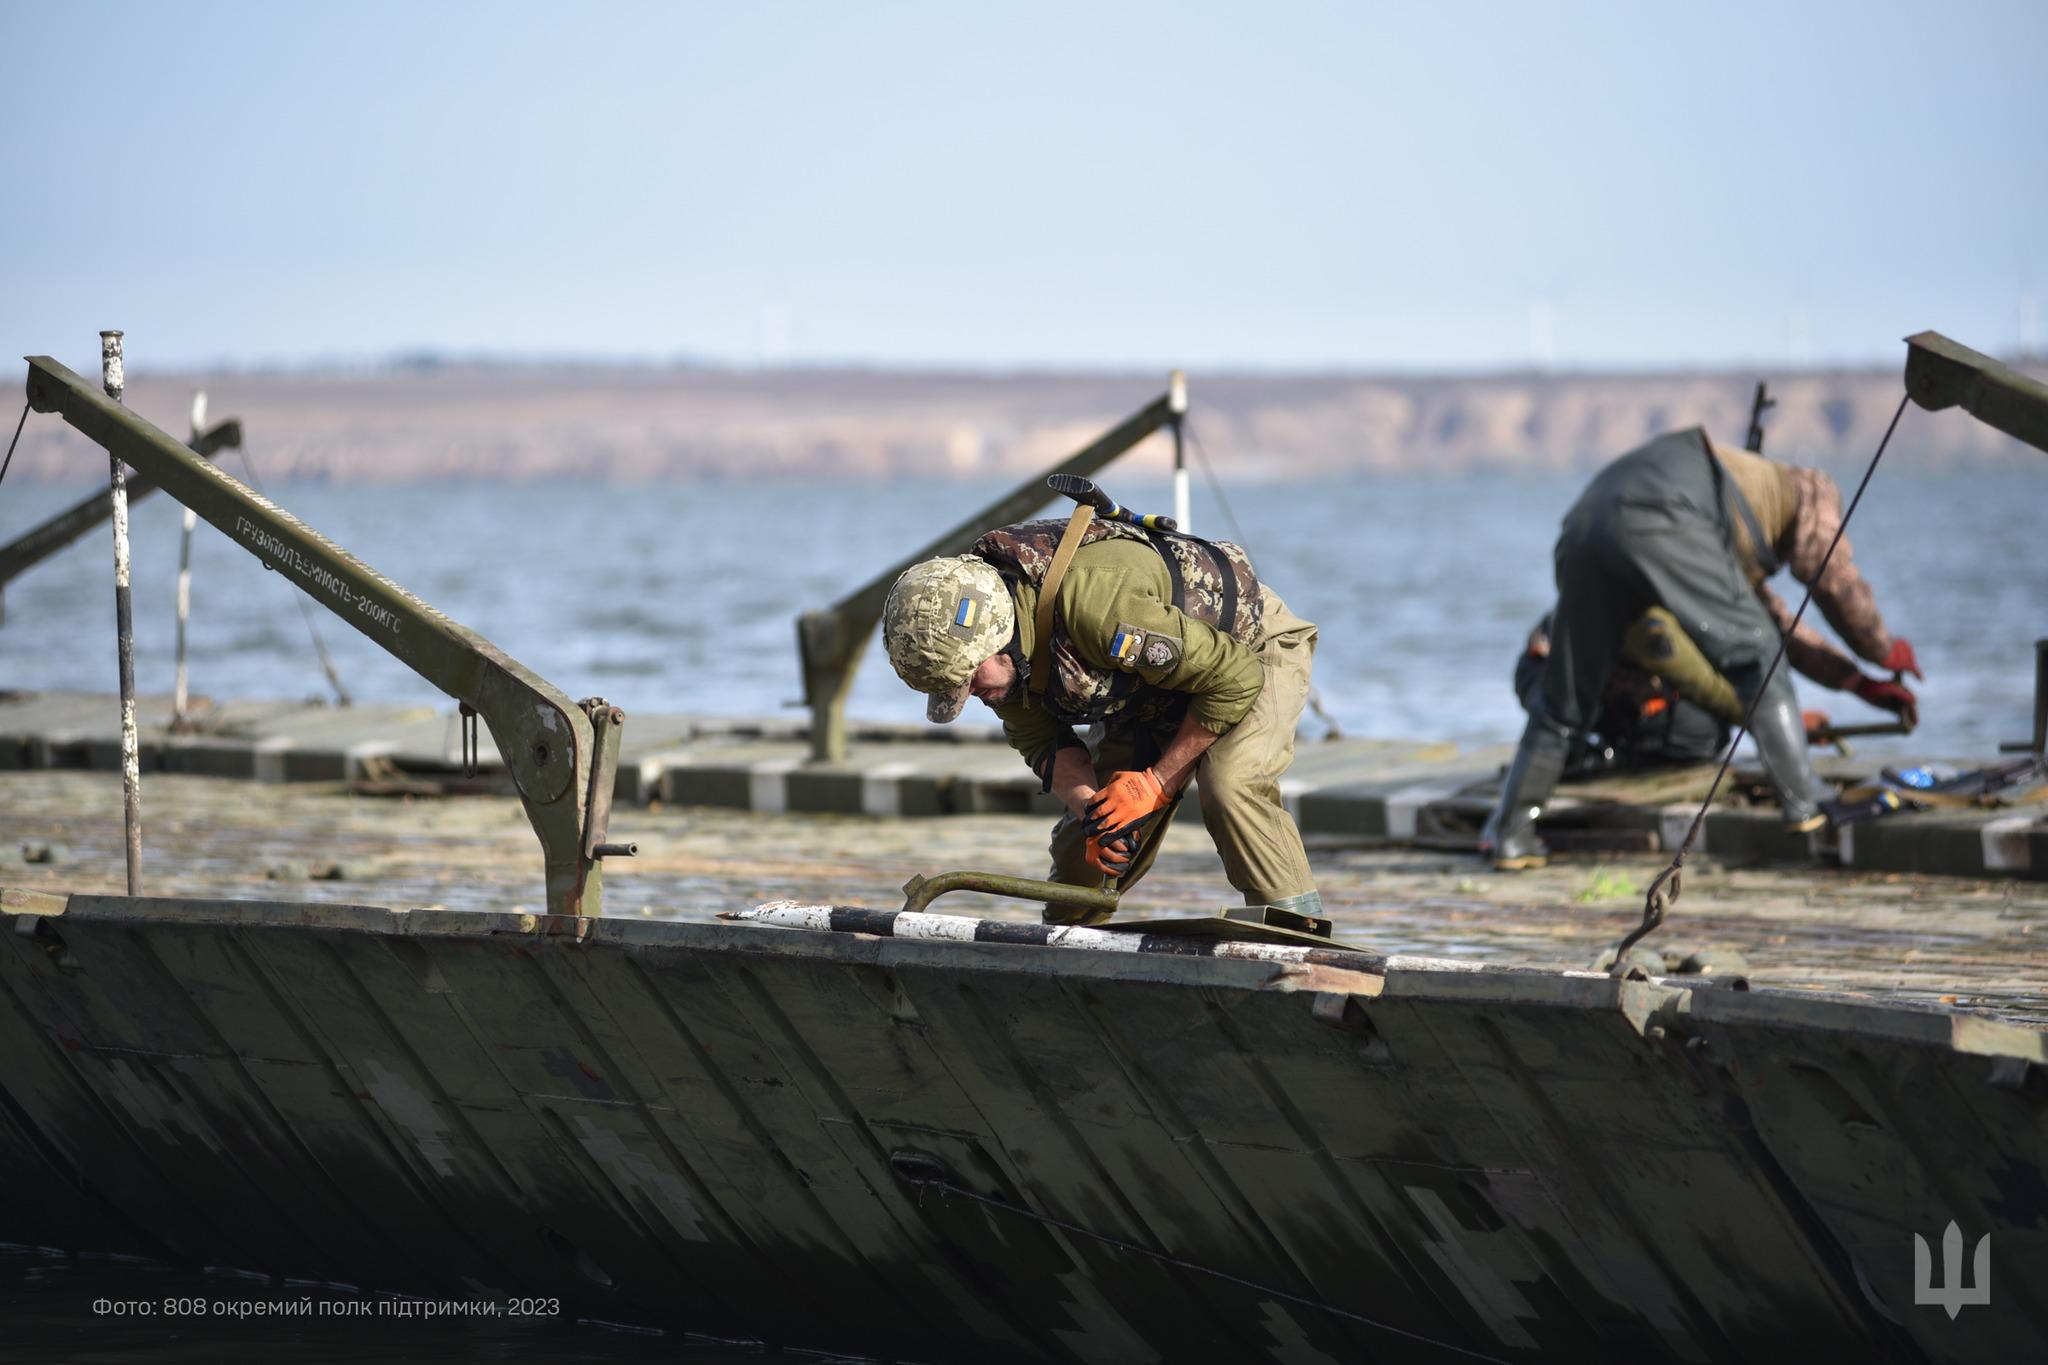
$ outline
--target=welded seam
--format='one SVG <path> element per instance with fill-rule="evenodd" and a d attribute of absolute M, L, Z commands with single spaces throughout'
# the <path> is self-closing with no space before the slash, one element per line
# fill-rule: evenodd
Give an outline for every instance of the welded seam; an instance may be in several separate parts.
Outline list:
<path fill-rule="evenodd" d="M 1029 1178 L 1000 1138 L 1003 1125 L 994 1121 L 977 1103 L 974 1087 L 964 1082 L 929 1036 L 921 1033 L 920 1041 L 936 1067 L 950 1079 L 958 1093 L 980 1120 L 984 1133 L 973 1135 L 977 1145 L 997 1159 L 1012 1187 L 1032 1194 L 1043 1207 L 1054 1205 L 1044 1181 Z M 1121 1199 L 1121 1186 L 1104 1173 L 1091 1150 L 1078 1136 L 1040 1082 L 1011 1055 L 1010 1061 L 1064 1141 L 1094 1168 L 1099 1182 Z M 1048 1224 L 1048 1235 L 1063 1251 L 1078 1270 L 1091 1264 L 1062 1229 Z M 1006 1039 L 1007 1035 L 993 1028 L 970 989 L 962 985 L 960 992 L 969 998 L 970 1011 L 976 1022 L 991 1038 Z M 1105 1292 L 1098 1291 L 1098 1300 L 1111 1312 L 1118 1311 Z M 1129 1207 L 1125 1212 L 1137 1226 L 1145 1226 Z M 1214 1313 L 1205 1300 L 1204 1309 Z M 1227 1328 L 1228 1320 L 1217 1318 Z"/>
<path fill-rule="evenodd" d="M 4 1110 L 11 1125 L 20 1133 L 25 1146 L 36 1153 L 50 1170 L 64 1183 L 97 1203 L 111 1225 L 127 1228 L 140 1244 L 154 1248 L 157 1255 L 168 1262 L 184 1259 L 87 1178 L 84 1171 L 55 1143 L 5 1086 L 0 1086 L 0 1108 Z M 88 1250 L 80 1245 L 65 1249 L 72 1251 Z M 30 1032 L 42 1032 L 32 1027 Z"/>
<path fill-rule="evenodd" d="M 1953 1175 L 1952 1168 L 1930 1149 L 1920 1115 L 1939 1112 L 1946 1122 L 1952 1119 L 1956 1106 L 1917 1106 L 1901 1103 L 1873 1065 L 1867 1053 L 1852 1048 L 1855 1075 L 1864 1083 L 1867 1093 L 1879 1097 L 1880 1107 L 1901 1144 L 1919 1164 L 1923 1175 L 1947 1202 L 1950 1212 L 1964 1208 L 1982 1209 L 1983 1201 L 1965 1190 Z M 1949 1068 L 1942 1067 L 1943 1081 L 1950 1089 L 1957 1089 L 1949 1079 Z M 1989 1145 L 1995 1138 L 1978 1120 L 1978 1125 Z M 1969 1106 L 1967 1098 L 1959 1095 L 1963 1105 L 1976 1117 L 1974 1106 Z M 1755 1130 L 1759 1141 L 1769 1143 L 1761 1128 Z"/>
<path fill-rule="evenodd" d="M 247 1069 L 236 1049 L 230 1044 L 196 1000 L 161 957 L 146 933 L 132 932 L 126 936 L 169 985 L 174 994 L 185 999 L 189 1015 L 201 1024 L 241 1085 L 300 1156 L 333 1185 L 333 1181 L 310 1154 Z M 260 1206 L 265 1207 L 281 1228 L 290 1230 L 303 1245 L 326 1262 L 330 1273 L 325 1278 L 334 1279 L 333 1270 L 343 1263 L 325 1244 L 310 1234 L 297 1219 L 289 1216 L 283 1203 L 274 1198 L 238 1160 L 230 1159 L 228 1163 L 247 1185 Z M 337 1201 L 354 1216 L 360 1217 L 358 1206 L 343 1198 Z M 265 1146 L 259 1137 L 256 1146 Z"/>
<path fill-rule="evenodd" d="M 185 1196 L 167 1176 L 162 1164 L 154 1158 L 112 1106 L 102 1099 L 66 1052 L 40 1023 L 22 998 L 0 972 L 0 987 L 26 1022 L 32 1036 L 41 1038 L 45 1046 L 60 1062 L 58 1073 L 67 1076 L 83 1096 L 87 1105 L 100 1114 L 110 1130 L 121 1134 L 142 1164 L 154 1174 L 158 1183 L 190 1211 L 189 1215 L 195 1223 L 212 1229 L 225 1245 L 238 1245 L 237 1241 L 204 1212 L 198 1202 Z M 169 1250 L 169 1260 L 178 1263 L 191 1263 L 194 1258 L 159 1235 L 150 1234 L 146 1239 Z M 139 1220 L 129 1219 L 139 1227 L 147 1228 Z M 110 1206 L 118 1210 L 120 1206 L 107 1199 Z"/>
<path fill-rule="evenodd" d="M 1817 1276 L 1833 1290 L 1846 1318 L 1864 1325 L 1874 1344 L 1882 1343 L 1891 1347 L 1891 1359 L 1928 1361 L 1928 1354 L 1901 1322 L 1889 1318 L 1862 1289 L 1854 1260 L 1840 1243 L 1832 1226 L 1822 1217 L 1754 1123 L 1753 1112 L 1731 1065 L 1718 1075 L 1716 1063 L 1710 1058 L 1701 1069 L 1711 1092 L 1727 1112 L 1732 1138 L 1754 1161 L 1770 1192 L 1776 1197 L 1782 1214 L 1806 1238 L 1801 1248 L 1813 1263 Z"/>
<path fill-rule="evenodd" d="M 437 1196 L 433 1184 L 420 1175 L 404 1144 L 362 1097 L 367 1088 L 354 1076 L 355 1068 L 340 1057 L 340 1050 L 327 1041 L 316 1025 L 294 1005 L 293 998 L 273 977 L 273 968 L 244 944 L 229 939 L 232 948 L 245 959 L 257 983 L 269 998 L 274 1011 L 298 1034 L 301 1041 L 320 1061 L 337 1092 L 355 1113 L 364 1132 L 383 1149 L 389 1165 L 422 1204 L 434 1209 L 452 1232 L 478 1252 L 486 1262 L 496 1265 L 508 1284 L 531 1286 L 530 1282 L 493 1254 Z M 446 1276 L 426 1270 L 429 1279 L 445 1281 Z"/>
<path fill-rule="evenodd" d="M 1904 1344 L 1896 1339 L 1910 1336 L 1903 1322 L 1885 1318 L 1858 1283 L 1860 1270 L 1839 1229 L 1787 1168 L 1763 1129 L 1754 1120 L 1754 1109 L 1732 1073 L 1729 1083 L 1749 1117 L 1749 1132 L 1760 1153 L 1781 1175 L 1789 1190 L 1782 1198 L 1798 1197 L 1797 1221 L 1811 1223 L 1827 1244 L 1812 1247 L 1814 1258 L 1874 1334 L 1892 1338 L 1895 1348 Z M 1952 1119 L 1954 1107 L 1916 1106 L 1899 1103 L 1862 1050 L 1851 1048 L 1855 1076 L 1863 1082 L 1868 1095 L 1874 1096 L 1900 1147 L 1918 1163 L 1922 1177 L 1946 1203 L 1952 1219 L 1957 1209 L 1982 1209 L 1982 1201 L 1963 1189 L 1950 1173 L 1950 1168 L 1928 1147 L 1917 1112 L 1937 1112 Z M 1911 1346 L 1925 1358 L 1916 1339 Z"/>
<path fill-rule="evenodd" d="M 858 1109 L 851 1103 L 801 1033 L 747 966 L 737 964 L 732 970 L 763 1014 L 775 1024 L 824 1094 L 845 1114 L 847 1126 L 858 1134 L 882 1168 L 893 1176 L 887 1147 L 879 1141 Z M 945 1303 L 976 1302 L 982 1307 L 995 1309 L 1024 1342 L 1037 1341 L 1041 1349 L 1065 1355 L 1049 1331 L 1010 1303 L 997 1285 L 986 1284 L 978 1273 L 964 1277 L 950 1266 L 944 1269 L 952 1290 Z M 884 1189 L 877 1189 L 850 1159 L 846 1166 L 866 1184 L 905 1243 L 912 1248 L 933 1244 L 929 1228 L 912 1227 L 900 1215 L 901 1190 L 893 1178 Z M 921 1268 L 929 1279 L 942 1263 L 934 1263 Z M 957 1289 L 975 1290 L 966 1298 L 957 1293 Z M 921 1311 L 928 1316 L 932 1307 L 927 1303 Z"/>
<path fill-rule="evenodd" d="M 773 1158 L 771 1164 L 781 1171 L 798 1198 L 810 1205 L 819 1223 L 837 1239 L 842 1256 L 865 1272 L 874 1287 L 893 1298 L 904 1310 L 915 1313 L 916 1307 L 891 1280 L 880 1274 L 784 1149 L 711 1056 L 710 1051 L 682 1019 L 645 967 L 629 954 L 623 959 L 632 973 L 638 977 L 651 1000 L 689 1050 L 705 1076 L 761 1150 Z M 677 1108 L 678 1118 L 695 1131 L 695 1126 L 686 1109 Z M 770 1261 L 763 1268 L 772 1274 L 779 1269 Z M 709 1158 L 724 1172 L 724 1165 L 714 1154 Z M 709 1155 L 713 1149 L 699 1138 Z M 728 1183 L 740 1184 L 727 1176 Z"/>
<path fill-rule="evenodd" d="M 506 1190 L 519 1197 L 521 1202 L 513 1206 L 524 1212 L 523 1202 L 529 1192 L 504 1166 L 493 1144 L 485 1141 L 463 1108 L 454 1100 L 395 1023 L 385 1012 L 367 985 L 333 946 L 323 942 L 320 946 L 333 960 L 340 973 L 370 1012 L 385 1035 L 432 1093 L 438 1106 L 466 1137 L 468 1143 L 483 1154 L 482 1168 L 490 1172 Z"/>
<path fill-rule="evenodd" d="M 1042 1113 L 1093 1178 L 1097 1186 L 1120 1211 L 1124 1226 L 1141 1235 L 1156 1255 L 1172 1255 L 1154 1227 L 1125 1192 L 1120 1181 L 1110 1175 L 1092 1145 L 1085 1141 L 1060 1103 L 1057 1093 L 1042 1079 L 1009 1032 L 990 1017 L 987 1006 L 970 987 L 963 985 L 959 991 L 979 1025 L 1036 1101 Z M 1254 1354 L 1269 1349 L 1272 1343 L 1250 1337 L 1243 1324 L 1234 1321 L 1216 1305 L 1204 1282 L 1190 1279 L 1189 1274 L 1174 1267 L 1162 1278 L 1180 1288 L 1184 1298 L 1206 1315 L 1226 1336 Z M 1038 1196 L 1042 1206 L 1050 1210 L 1060 1205 L 1041 1183 Z M 1161 1130 L 1168 1127 L 1157 1112 L 1149 1116 Z M 1174 1146 L 1181 1147 L 1186 1139 L 1168 1132 Z M 1061 994 L 1068 994 L 1064 980 L 1053 977 Z M 1089 1264 L 1085 1258 L 1075 1255 L 1075 1265 Z"/>
<path fill-rule="evenodd" d="M 1181 1128 L 1183 1134 L 1178 1143 L 1202 1171 L 1214 1193 L 1235 1205 L 1235 1217 L 1267 1242 L 1269 1255 L 1275 1263 L 1289 1266 L 1300 1282 L 1312 1291 L 1310 1297 L 1326 1300 L 1331 1298 L 1316 1284 L 1313 1275 L 1258 1212 L 1257 1202 L 1241 1190 L 1212 1149 L 1217 1145 L 1190 1120 L 1172 1096 L 1172 1090 L 1139 1059 L 1097 1000 L 1084 989 L 1063 984 L 1061 989 L 1071 996 L 1076 989 L 1083 989 L 1078 1004 L 1134 1089 L 1145 1095 L 1151 1108 L 1167 1116 Z M 1204 1027 L 1215 1028 L 1223 1016 L 1206 992 L 1202 992 L 1202 1010 L 1175 1036 L 1191 1037 Z M 1241 1062 L 1250 1063 L 1243 1038 L 1229 1030 L 1218 1030 L 1230 1041 Z M 1355 1335 L 1360 1328 L 1354 1323 L 1346 1324 Z"/>
<path fill-rule="evenodd" d="M 673 1228 L 664 1235 L 633 1198 L 569 1131 L 567 1121 L 556 1111 L 543 1105 L 539 1111 L 553 1121 L 545 1126 L 567 1162 L 578 1169 L 587 1183 L 607 1188 L 623 1213 L 677 1270 L 689 1276 L 699 1292 L 703 1292 L 731 1322 L 748 1324 L 748 1330 L 758 1334 L 760 1329 L 722 1293 L 712 1290 L 700 1264 L 702 1258 L 679 1248 Z M 642 1127 L 677 1169 L 689 1169 L 653 1122 L 646 1103 L 583 1020 L 579 1010 L 570 1004 L 534 952 L 522 954 L 560 1018 L 566 1020 L 610 1079 L 607 1083 L 624 1087 Z M 450 1004 L 481 1048 L 484 1036 L 457 994 L 450 994 Z M 492 1063 L 509 1089 L 519 1095 L 518 1085 L 492 1054 Z M 717 1250 L 706 1243 L 706 1251 L 714 1256 Z"/>
<path fill-rule="evenodd" d="M 639 1106 L 651 1133 L 677 1169 L 684 1173 L 703 1206 L 714 1213 L 734 1242 L 758 1263 L 763 1273 L 775 1273 L 779 1267 L 740 1221 L 731 1214 L 711 1184 L 690 1161 L 665 1127 L 652 1118 L 652 1105 Z M 716 1168 L 720 1164 L 686 1118 L 686 1108 L 672 1092 L 659 1067 L 652 1063 L 634 1038 L 633 1031 L 612 1009 L 608 996 L 593 985 L 579 966 L 575 968 L 576 977 L 592 999 L 618 1029 L 619 1036 L 635 1057 L 641 1069 L 668 1102 L 666 1110 L 689 1131 L 701 1160 Z M 652 981 L 627 951 L 620 951 L 617 960 L 633 968 L 645 985 Z M 819 1305 L 806 1283 L 795 1281 L 811 1305 Z M 814 1320 L 822 1321 L 827 1315 L 820 1307 L 813 1312 Z M 665 1016 L 671 1014 L 663 1000 L 659 1009 Z"/>
<path fill-rule="evenodd" d="M 1356 1218 L 1369 1228 L 1379 1244 L 1383 1259 L 1402 1271 L 1412 1294 L 1429 1297 L 1439 1307 L 1441 1326 L 1454 1328 L 1471 1317 L 1470 1305 L 1461 1297 L 1454 1303 L 1447 1300 L 1443 1289 L 1408 1255 L 1402 1240 L 1394 1236 L 1380 1217 L 1361 1196 L 1311 1124 L 1225 1012 L 1211 1000 L 1206 1004 L 1215 1027 L 1230 1043 L 1264 1093 Z M 1314 1281 L 1304 1268 L 1302 1277 L 1314 1287 Z M 1318 1297 L 1331 1297 L 1318 1287 Z M 1368 1163 L 1378 1172 L 1377 1162 Z"/>
<path fill-rule="evenodd" d="M 1693 1339 L 1714 1352 L 1719 1359 L 1740 1363 L 1747 1358 L 1723 1332 L 1715 1316 L 1693 1291 L 1688 1280 L 1663 1253 L 1661 1239 L 1623 1201 L 1613 1198 L 1609 1182 L 1598 1179 L 1582 1182 L 1612 1219 L 1634 1238 L 1640 1257 L 1656 1267 L 1690 1324 Z M 1490 1037 L 1495 1052 L 1531 1104 L 1541 1112 L 1546 1130 L 1559 1136 L 1573 1129 L 1514 1049 L 1505 1031 L 1492 1019 L 1478 1018 L 1474 1023 Z M 1486 1100 L 1486 1087 L 1473 1083 L 1462 1064 L 1425 1018 L 1423 1022 L 1443 1055 L 1450 1058 L 1470 1094 L 1484 1107 L 1513 1146 L 1528 1151 L 1514 1125 L 1503 1122 L 1497 1109 Z M 1532 1161 L 1529 1166 L 1568 1225 L 1577 1226 L 1570 1212 L 1577 1200 L 1561 1198 L 1545 1175 L 1541 1161 Z M 1588 1322 L 1581 1313 L 1578 1318 L 1596 1340 L 1601 1336 L 1598 1323 Z M 1616 1287 L 1610 1271 L 1601 1264 L 1608 1291 Z M 1593 1241 L 1581 1235 L 1580 1244 L 1591 1249 Z M 1529 1251 L 1517 1228 L 1516 1241 Z M 1610 1302 L 1627 1302 L 1609 1293 Z M 1566 1295 L 1576 1314 L 1578 1305 Z M 1597 1253 L 1590 1258 L 1600 1265 Z"/>

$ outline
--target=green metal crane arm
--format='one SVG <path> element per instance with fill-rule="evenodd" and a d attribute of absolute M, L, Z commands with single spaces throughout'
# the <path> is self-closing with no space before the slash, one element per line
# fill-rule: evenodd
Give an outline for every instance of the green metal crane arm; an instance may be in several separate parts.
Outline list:
<path fill-rule="evenodd" d="M 846 738 L 843 708 L 861 652 L 879 622 L 890 588 L 905 569 L 928 558 L 963 553 L 988 529 L 1020 520 L 1048 502 L 1047 475 L 1090 475 L 1187 412 L 1185 383 L 1177 376 L 1168 391 L 1052 469 L 1035 474 L 827 608 L 803 613 L 796 624 L 806 703 L 812 714 L 812 760 L 837 762 L 845 757 Z"/>
<path fill-rule="evenodd" d="M 112 517 L 112 491 L 100 490 L 0 547 L 0 587 Z M 202 458 L 210 458 L 222 448 L 241 447 L 242 433 L 239 421 L 231 419 L 217 425 L 189 444 Z M 127 481 L 130 507 L 157 489 L 153 481 L 139 474 Z"/>
<path fill-rule="evenodd" d="M 1913 402 L 1930 411 L 1960 405 L 1981 421 L 2048 453 L 2048 385 L 1931 330 L 1906 338 L 1909 350 L 1905 371 L 1905 385 Z"/>
<path fill-rule="evenodd" d="M 507 766 L 543 850 L 548 913 L 596 915 L 601 910 L 601 854 L 616 768 L 621 713 L 597 700 L 579 705 L 482 638 L 402 589 L 53 359 L 28 356 L 27 399 L 36 411 L 54 414 L 146 477 L 442 691 L 460 700 L 481 716 Z"/>

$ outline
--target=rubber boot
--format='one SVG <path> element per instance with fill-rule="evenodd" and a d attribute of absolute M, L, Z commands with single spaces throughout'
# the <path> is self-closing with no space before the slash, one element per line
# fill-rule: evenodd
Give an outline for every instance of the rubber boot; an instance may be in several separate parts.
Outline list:
<path fill-rule="evenodd" d="M 1522 870 L 1545 866 L 1549 852 L 1535 831 L 1542 807 L 1563 773 L 1569 746 L 1569 735 L 1539 713 L 1531 716 L 1504 783 L 1501 800 L 1481 831 L 1480 846 L 1481 855 L 1490 857 L 1496 870 Z"/>
<path fill-rule="evenodd" d="M 1769 782 L 1781 806 L 1788 829 L 1799 834 L 1814 831 L 1827 822 L 1818 802 L 1826 793 L 1813 769 L 1802 719 L 1795 700 L 1785 688 L 1785 695 L 1769 696 L 1759 702 L 1750 720 L 1749 732 L 1756 745 Z"/>

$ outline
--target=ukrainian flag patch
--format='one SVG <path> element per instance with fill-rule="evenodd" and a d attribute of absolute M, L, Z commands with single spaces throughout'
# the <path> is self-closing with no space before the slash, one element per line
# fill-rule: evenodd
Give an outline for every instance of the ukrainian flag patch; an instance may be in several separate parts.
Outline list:
<path fill-rule="evenodd" d="M 1118 668 L 1133 669 L 1137 666 L 1146 636 L 1143 630 L 1129 624 L 1119 623 L 1109 647 L 1110 662 Z"/>
<path fill-rule="evenodd" d="M 987 613 L 987 604 L 982 594 L 972 591 L 963 594 L 956 606 L 948 627 L 949 634 L 959 639 L 972 639 Z"/>

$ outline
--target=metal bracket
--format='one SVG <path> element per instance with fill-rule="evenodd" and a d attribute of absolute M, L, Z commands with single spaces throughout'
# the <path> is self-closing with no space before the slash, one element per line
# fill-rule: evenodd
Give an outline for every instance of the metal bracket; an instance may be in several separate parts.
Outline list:
<path fill-rule="evenodd" d="M 636 856 L 637 844 L 608 842 L 608 823 L 614 797 L 618 754 L 624 717 L 624 712 L 600 697 L 592 697 L 578 703 L 592 726 L 593 747 L 586 801 L 584 857 L 595 860 L 610 856 Z"/>

